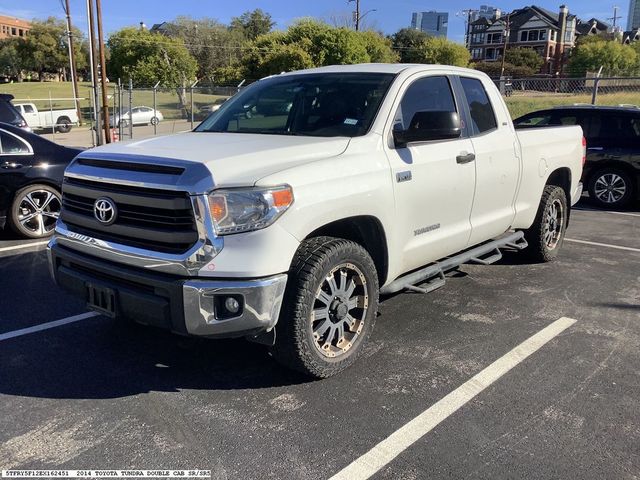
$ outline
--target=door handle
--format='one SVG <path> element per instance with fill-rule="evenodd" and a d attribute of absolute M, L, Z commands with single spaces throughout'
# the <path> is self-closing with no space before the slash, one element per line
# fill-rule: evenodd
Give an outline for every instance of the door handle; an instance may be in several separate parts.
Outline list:
<path fill-rule="evenodd" d="M 0 168 L 7 169 L 18 169 L 23 167 L 23 165 L 21 164 L 7 162 L 3 162 L 5 163 L 0 164 Z"/>
<path fill-rule="evenodd" d="M 471 153 L 465 153 L 458 155 L 456 158 L 457 163 L 460 164 L 465 164 L 471 162 L 475 160 L 475 154 Z"/>

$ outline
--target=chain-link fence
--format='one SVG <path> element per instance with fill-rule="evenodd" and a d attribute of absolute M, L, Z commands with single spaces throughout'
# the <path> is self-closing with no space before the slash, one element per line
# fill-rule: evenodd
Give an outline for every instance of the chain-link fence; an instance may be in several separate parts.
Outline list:
<path fill-rule="evenodd" d="M 623 77 L 597 78 L 533 78 L 496 80 L 496 84 L 503 95 L 513 119 L 533 111 L 558 106 L 587 104 L 609 106 L 636 106 L 640 108 L 640 77 Z"/>

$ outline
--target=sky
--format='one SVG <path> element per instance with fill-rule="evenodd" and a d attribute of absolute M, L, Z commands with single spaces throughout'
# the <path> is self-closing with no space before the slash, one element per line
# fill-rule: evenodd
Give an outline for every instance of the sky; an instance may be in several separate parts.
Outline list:
<path fill-rule="evenodd" d="M 271 14 L 279 29 L 284 29 L 297 18 L 311 16 L 330 21 L 335 17 L 350 16 L 355 4 L 344 0 L 192 0 L 102 0 L 104 28 L 107 34 L 122 27 L 136 25 L 142 21 L 148 26 L 183 15 L 194 17 L 210 17 L 225 23 L 246 11 L 260 8 Z M 361 0 L 361 13 L 376 9 L 364 17 L 364 23 L 388 34 L 410 25 L 412 12 L 433 10 L 449 12 L 449 39 L 462 43 L 464 35 L 464 16 L 461 11 L 468 8 L 478 8 L 481 3 L 487 3 L 507 11 L 527 5 L 513 0 L 495 2 L 460 0 Z M 63 17 L 63 11 L 59 0 L 0 0 L 0 14 L 13 16 L 25 19 L 44 18 L 51 16 Z M 571 12 L 586 20 L 595 17 L 604 21 L 613 16 L 613 5 L 619 5 L 618 15 L 622 16 L 618 24 L 625 26 L 629 0 L 623 0 L 617 4 L 614 0 L 565 0 Z M 86 0 L 70 0 L 72 19 L 76 26 L 86 32 L 87 28 Z M 537 0 L 535 4 L 556 12 L 563 0 Z"/>

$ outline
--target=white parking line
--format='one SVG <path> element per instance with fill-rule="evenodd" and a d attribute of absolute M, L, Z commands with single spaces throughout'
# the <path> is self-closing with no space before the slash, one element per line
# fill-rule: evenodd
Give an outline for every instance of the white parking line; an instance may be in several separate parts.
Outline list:
<path fill-rule="evenodd" d="M 332 477 L 330 480 L 347 480 L 368 479 L 422 437 L 517 365 L 576 322 L 573 318 L 562 317 L 528 339 L 500 358 L 398 430 Z"/>
<path fill-rule="evenodd" d="M 85 313 L 46 323 L 9 332 L 0 334 L 0 341 L 8 340 L 9 339 L 34 333 L 45 330 L 91 318 L 100 315 L 95 312 L 87 312 Z"/>
<path fill-rule="evenodd" d="M 0 252 L 11 251 L 29 248 L 38 246 L 45 245 L 50 241 L 46 240 L 44 241 L 32 242 L 32 243 L 17 245 L 6 247 L 0 247 Z"/>
<path fill-rule="evenodd" d="M 582 240 L 576 239 L 565 238 L 565 241 L 570 242 L 589 245 L 596 246 L 605 247 L 615 249 L 623 250 L 627 251 L 640 252 L 640 248 L 627 247 L 615 245 L 596 242 Z"/>
<path fill-rule="evenodd" d="M 599 212 L 611 214 L 621 215 L 625 216 L 640 217 L 640 214 L 624 212 L 609 211 L 585 208 L 577 208 L 573 207 L 572 210 L 584 211 L 593 212 Z"/>

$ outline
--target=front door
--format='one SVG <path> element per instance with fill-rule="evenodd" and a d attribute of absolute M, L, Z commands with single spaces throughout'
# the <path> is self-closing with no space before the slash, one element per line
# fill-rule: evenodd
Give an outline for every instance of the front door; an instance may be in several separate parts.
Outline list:
<path fill-rule="evenodd" d="M 388 146 L 387 153 L 391 167 L 395 191 L 397 219 L 393 234 L 398 244 L 403 246 L 403 272 L 411 270 L 461 250 L 467 246 L 471 227 L 469 219 L 473 200 L 475 181 L 475 169 L 473 159 L 473 146 L 464 129 L 461 138 L 409 144 L 401 148 Z M 431 75 L 409 80 L 403 87 L 404 92 L 395 108 L 395 115 L 393 123 L 396 128 L 407 129 L 415 113 L 429 111 L 458 111 L 450 79 L 444 75 Z"/>

